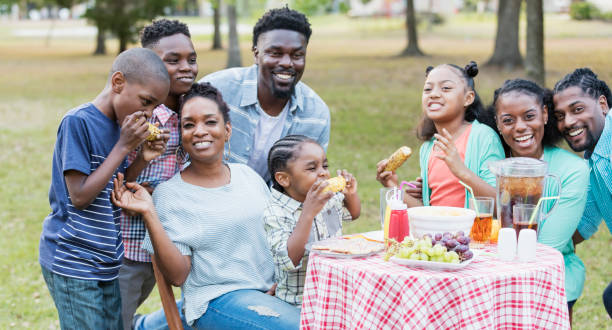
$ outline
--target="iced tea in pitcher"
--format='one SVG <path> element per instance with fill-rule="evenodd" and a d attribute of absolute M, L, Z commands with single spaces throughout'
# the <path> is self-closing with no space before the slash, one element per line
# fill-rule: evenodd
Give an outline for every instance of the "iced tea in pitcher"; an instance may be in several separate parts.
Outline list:
<path fill-rule="evenodd" d="M 498 180 L 498 218 L 500 219 L 502 227 L 513 227 L 513 206 L 517 204 L 537 204 L 542 195 L 543 191 L 545 176 L 539 177 L 500 177 Z"/>
<path fill-rule="evenodd" d="M 552 174 L 547 173 L 548 167 L 546 162 L 534 158 L 522 157 L 513 157 L 489 163 L 490 170 L 496 175 L 497 191 L 497 217 L 501 223 L 501 227 L 513 227 L 513 206 L 517 204 L 537 204 L 540 199 L 543 195 L 546 179 L 555 179 L 557 188 L 556 191 L 561 192 L 561 184 L 559 178 Z M 548 215 L 556 205 L 555 203 L 544 217 Z"/>

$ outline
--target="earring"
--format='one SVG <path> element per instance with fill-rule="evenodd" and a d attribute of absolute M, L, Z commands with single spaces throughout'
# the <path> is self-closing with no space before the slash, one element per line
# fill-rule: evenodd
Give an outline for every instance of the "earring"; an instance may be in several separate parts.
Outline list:
<path fill-rule="evenodd" d="M 228 145 L 228 149 L 225 159 L 227 161 L 229 161 L 231 153 L 231 145 L 229 140 L 227 141 L 226 141 Z"/>

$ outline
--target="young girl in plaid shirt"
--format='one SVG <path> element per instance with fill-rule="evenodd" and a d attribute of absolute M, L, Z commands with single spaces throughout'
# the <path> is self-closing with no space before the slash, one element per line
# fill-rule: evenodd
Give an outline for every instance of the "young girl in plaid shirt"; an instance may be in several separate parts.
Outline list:
<path fill-rule="evenodd" d="M 267 239 L 272 251 L 275 267 L 276 297 L 296 306 L 301 306 L 308 254 L 304 247 L 307 243 L 341 235 L 342 220 L 353 220 L 359 216 L 361 207 L 357 191 L 357 180 L 345 170 L 338 171 L 348 182 L 343 192 L 336 193 L 323 191 L 328 184 L 325 180 L 330 177 L 325 150 L 315 141 L 302 135 L 291 135 L 278 140 L 272 147 L 268 156 L 268 166 L 273 184 L 270 201 L 264 212 L 264 217 Z"/>

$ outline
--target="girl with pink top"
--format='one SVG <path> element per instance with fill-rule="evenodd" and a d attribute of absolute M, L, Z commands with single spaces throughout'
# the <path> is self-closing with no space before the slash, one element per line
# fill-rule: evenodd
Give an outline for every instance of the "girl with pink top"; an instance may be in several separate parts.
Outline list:
<path fill-rule="evenodd" d="M 460 180 L 472 187 L 477 196 L 495 197 L 495 176 L 488 169 L 488 162 L 505 158 L 503 147 L 497 134 L 488 126 L 480 123 L 477 119 L 484 114 L 484 109 L 474 86 L 474 78 L 478 73 L 477 63 L 471 61 L 464 69 L 450 63 L 426 68 L 426 79 L 423 90 L 422 99 L 423 118 L 417 129 L 417 137 L 424 142 L 420 149 L 420 158 L 421 176 L 413 183 L 417 188 L 407 188 L 404 198 L 409 207 L 428 205 L 468 207 L 469 192 L 459 182 Z M 377 180 L 385 187 L 398 186 L 398 177 L 396 173 L 384 170 L 389 159 L 383 159 L 377 165 Z"/>

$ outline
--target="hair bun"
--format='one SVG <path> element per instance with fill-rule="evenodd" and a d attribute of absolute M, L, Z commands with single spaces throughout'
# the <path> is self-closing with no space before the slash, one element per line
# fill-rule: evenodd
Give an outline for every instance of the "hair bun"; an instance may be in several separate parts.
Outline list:
<path fill-rule="evenodd" d="M 427 75 L 435 68 L 432 66 L 428 66 L 425 71 L 427 77 Z"/>
<path fill-rule="evenodd" d="M 475 61 L 471 61 L 465 66 L 464 70 L 468 76 L 472 78 L 477 76 L 478 72 L 479 72 L 477 64 Z"/>

